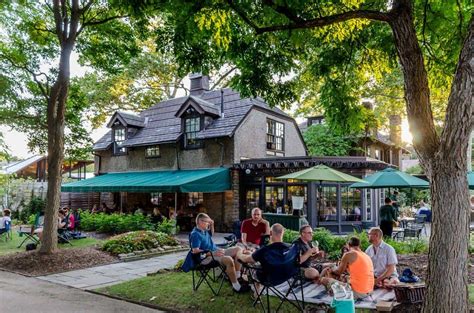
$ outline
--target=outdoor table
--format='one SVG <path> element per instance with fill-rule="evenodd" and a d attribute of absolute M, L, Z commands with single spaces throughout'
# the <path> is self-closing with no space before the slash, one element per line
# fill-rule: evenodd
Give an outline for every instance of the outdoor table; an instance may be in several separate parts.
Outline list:
<path fill-rule="evenodd" d="M 399 220 L 401 226 L 404 227 L 406 227 L 409 222 L 414 222 L 415 220 L 415 218 L 413 217 L 402 217 L 397 219 Z"/>
<path fill-rule="evenodd" d="M 282 224 L 285 228 L 290 229 L 297 231 L 299 231 L 300 227 L 304 225 L 309 224 L 308 223 L 307 219 L 303 216 L 300 217 L 298 216 L 282 214 L 268 213 L 264 213 L 263 218 L 268 221 L 271 225 L 278 223 Z"/>

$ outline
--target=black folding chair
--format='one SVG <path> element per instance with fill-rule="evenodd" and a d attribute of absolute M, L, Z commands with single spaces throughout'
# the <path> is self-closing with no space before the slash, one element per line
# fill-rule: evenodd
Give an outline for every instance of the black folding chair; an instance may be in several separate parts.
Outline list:
<path fill-rule="evenodd" d="M 305 306 L 303 288 L 304 279 L 299 264 L 299 250 L 296 245 L 292 245 L 284 254 L 274 253 L 270 250 L 265 256 L 265 262 L 259 265 L 252 265 L 244 263 L 243 265 L 249 272 L 249 283 L 253 285 L 256 295 L 253 305 L 255 307 L 259 302 L 263 312 L 271 312 L 270 303 L 270 295 L 272 294 L 278 297 L 280 302 L 276 309 L 276 313 L 286 301 L 302 313 Z M 301 301 L 297 297 L 297 291 L 301 291 Z M 262 296 L 266 296 L 266 306 L 262 300 Z M 280 290 L 277 287 L 283 288 L 284 285 L 285 291 Z M 294 299 L 289 299 L 290 295 Z"/>
<path fill-rule="evenodd" d="M 419 239 L 422 229 L 418 227 L 419 228 L 416 228 L 410 227 L 410 223 L 408 227 L 404 229 L 403 234 L 403 240 L 410 238 L 415 238 Z"/>

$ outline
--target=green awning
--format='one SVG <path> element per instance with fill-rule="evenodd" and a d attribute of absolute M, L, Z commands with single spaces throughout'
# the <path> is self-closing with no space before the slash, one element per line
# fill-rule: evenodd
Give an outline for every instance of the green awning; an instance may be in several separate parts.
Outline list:
<path fill-rule="evenodd" d="M 66 192 L 184 192 L 221 192 L 230 189 L 230 174 L 228 168 L 213 168 L 209 169 L 181 170 L 158 171 L 110 173 L 98 176 L 88 179 L 62 185 L 61 191 Z"/>

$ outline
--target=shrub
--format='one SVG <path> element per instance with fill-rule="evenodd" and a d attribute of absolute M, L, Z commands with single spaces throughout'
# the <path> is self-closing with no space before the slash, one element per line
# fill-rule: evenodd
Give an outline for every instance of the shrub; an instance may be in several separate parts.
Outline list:
<path fill-rule="evenodd" d="M 122 234 L 115 236 L 108 240 L 103 244 L 102 249 L 103 250 L 116 255 L 123 253 L 130 253 L 136 251 L 151 249 L 166 245 L 169 246 L 175 246 L 179 243 L 172 237 L 164 233 L 149 231 L 135 231 Z"/>
<path fill-rule="evenodd" d="M 20 211 L 19 216 L 19 220 L 20 220 L 24 223 L 25 223 L 29 222 L 29 218 L 31 215 L 35 215 L 41 211 L 44 211 L 46 203 L 42 198 L 38 197 L 32 197 L 29 203 Z"/>
<path fill-rule="evenodd" d="M 114 214 L 96 213 L 93 214 L 87 211 L 81 211 L 81 229 L 88 231 L 95 231 L 105 233 L 122 233 L 130 231 L 145 230 L 152 230 L 153 228 L 150 218 L 140 214 L 124 214 L 112 213 Z"/>
<path fill-rule="evenodd" d="M 170 219 L 164 218 L 162 222 L 157 224 L 156 229 L 157 232 L 160 232 L 165 233 L 171 235 L 175 234 L 180 231 L 178 226 L 176 226 L 176 220 L 174 219 Z"/>
<path fill-rule="evenodd" d="M 325 251 L 328 259 L 333 260 L 341 258 L 341 249 L 347 242 L 350 237 L 354 236 L 360 239 L 362 251 L 365 251 L 370 244 L 368 239 L 368 235 L 366 232 L 358 233 L 354 233 L 342 236 L 333 234 L 325 228 L 315 228 L 312 239 L 318 241 L 320 249 Z M 384 241 L 391 245 L 395 250 L 397 254 L 413 254 L 426 253 L 428 250 L 428 243 L 424 240 L 409 240 L 402 242 L 388 239 Z M 290 230 L 286 230 L 284 235 L 283 242 L 290 243 L 299 237 L 299 233 L 296 231 Z M 471 245 L 471 249 L 474 249 Z"/>

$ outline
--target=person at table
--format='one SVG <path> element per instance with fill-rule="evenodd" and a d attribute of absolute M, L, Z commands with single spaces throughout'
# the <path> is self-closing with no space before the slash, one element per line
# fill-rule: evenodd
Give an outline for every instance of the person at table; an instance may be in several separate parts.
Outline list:
<path fill-rule="evenodd" d="M 374 268 L 375 282 L 374 281 L 375 286 L 383 288 L 389 288 L 399 283 L 398 274 L 395 266 L 398 264 L 397 256 L 394 248 L 383 241 L 383 233 L 381 229 L 377 227 L 374 227 L 369 230 L 369 242 L 372 244 L 367 248 L 365 252 L 372 260 Z"/>
<path fill-rule="evenodd" d="M 300 253 L 300 266 L 304 275 L 304 277 L 316 283 L 319 283 L 320 272 L 315 268 L 311 266 L 311 258 L 319 256 L 324 256 L 324 251 L 320 251 L 318 248 L 313 246 L 312 241 L 313 231 L 310 225 L 304 225 L 299 229 L 300 237 L 293 242 L 297 247 Z"/>
<path fill-rule="evenodd" d="M 153 212 L 151 218 L 152 223 L 155 224 L 159 224 L 163 222 L 164 218 L 164 217 L 160 211 L 161 210 L 157 207 L 154 207 Z"/>
<path fill-rule="evenodd" d="M 328 288 L 334 283 L 336 282 L 336 279 L 330 277 L 343 277 L 343 274 L 347 271 L 350 277 L 350 285 L 353 291 L 354 299 L 356 300 L 366 298 L 373 292 L 374 286 L 374 270 L 371 258 L 360 249 L 360 240 L 356 237 L 351 237 L 348 242 L 349 250 L 348 252 L 344 254 L 340 262 L 339 266 L 325 268 L 321 274 L 320 282 Z"/>
<path fill-rule="evenodd" d="M 380 229 L 382 230 L 384 237 L 391 238 L 393 230 L 393 226 L 397 221 L 397 215 L 396 217 L 395 209 L 392 205 L 392 200 L 388 197 L 386 198 L 385 199 L 385 205 L 383 205 L 380 209 Z"/>
<path fill-rule="evenodd" d="M 398 219 L 399 213 L 400 210 L 398 200 L 399 202 L 399 192 L 395 190 L 392 196 L 391 195 L 392 205 L 395 211 L 395 215 L 396 219 Z"/>
<path fill-rule="evenodd" d="M 257 207 L 251 210 L 251 218 L 247 219 L 242 222 L 241 229 L 241 241 L 243 245 L 249 248 L 255 248 L 259 247 L 261 243 L 261 239 L 262 235 L 270 235 L 270 229 L 269 222 L 262 218 L 262 211 Z"/>
<path fill-rule="evenodd" d="M 219 249 L 212 240 L 211 231 L 213 232 L 214 226 L 214 222 L 206 213 L 199 213 L 196 218 L 196 226 L 192 231 L 190 235 L 190 243 L 193 254 L 206 251 L 206 258 L 201 261 L 201 264 L 205 265 L 214 260 L 225 266 L 227 275 L 232 284 L 233 291 L 239 293 L 248 291 L 250 289 L 248 285 L 240 285 L 238 279 L 241 274 L 240 270 L 242 265 L 236 261 L 237 255 L 241 250 L 241 248 L 237 246 L 226 249 Z"/>

